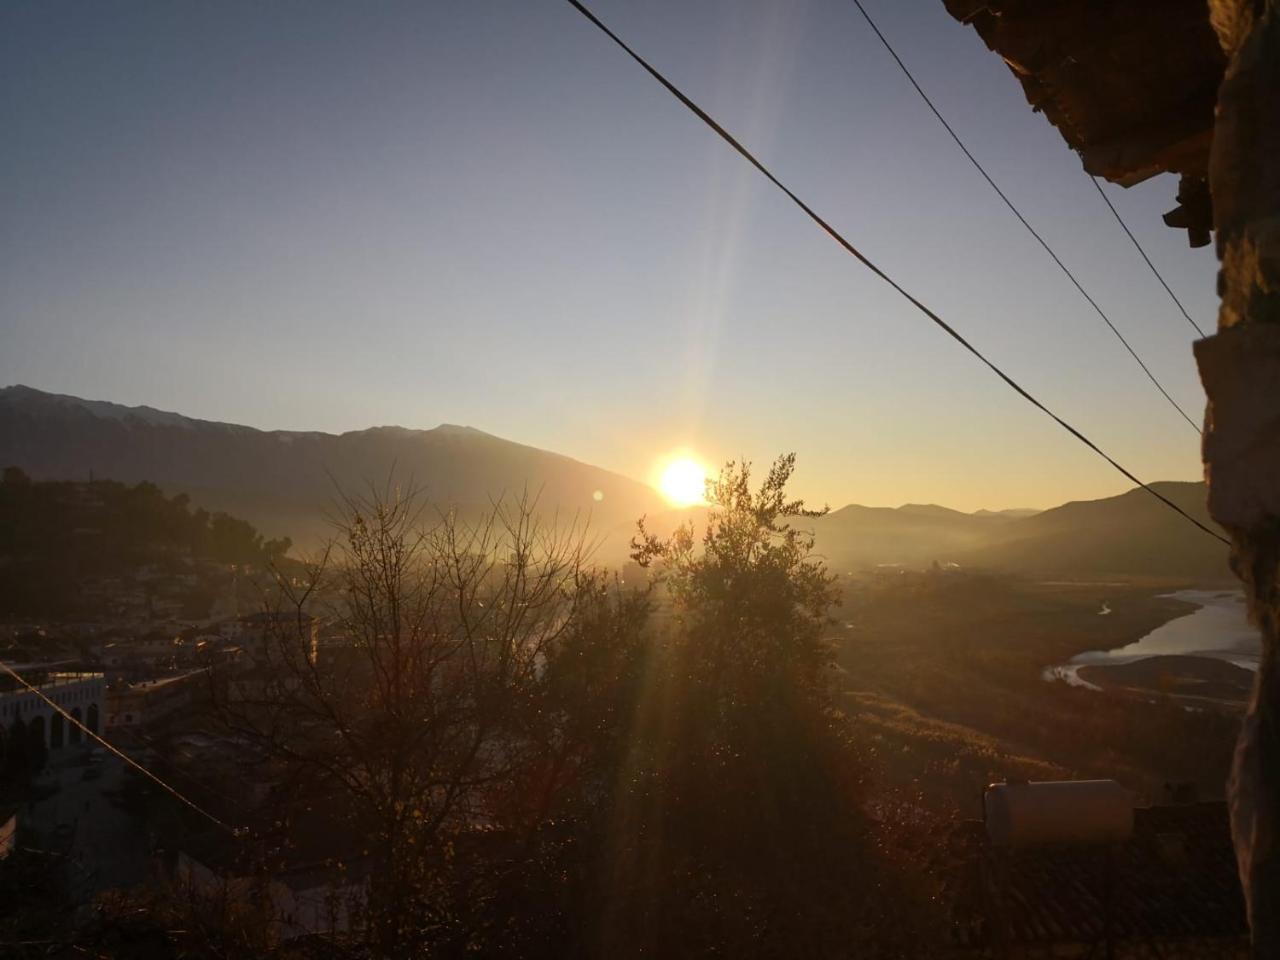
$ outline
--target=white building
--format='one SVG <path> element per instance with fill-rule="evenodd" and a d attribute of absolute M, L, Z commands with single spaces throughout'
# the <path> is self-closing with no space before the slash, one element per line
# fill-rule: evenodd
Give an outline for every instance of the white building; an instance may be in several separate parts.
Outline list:
<path fill-rule="evenodd" d="M 30 744 L 38 742 L 46 749 L 54 751 L 83 742 L 86 738 L 78 723 L 96 734 L 101 732 L 106 683 L 103 673 L 59 670 L 56 664 L 9 664 L 11 668 L 77 722 L 69 722 L 63 714 L 38 694 L 25 688 L 9 675 L 0 675 L 0 730 L 8 737 L 19 733 L 27 737 Z"/>

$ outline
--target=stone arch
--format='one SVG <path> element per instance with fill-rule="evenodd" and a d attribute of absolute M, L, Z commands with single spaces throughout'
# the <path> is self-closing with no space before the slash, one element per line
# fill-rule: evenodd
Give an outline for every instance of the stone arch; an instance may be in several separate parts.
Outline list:
<path fill-rule="evenodd" d="M 46 728 L 46 721 L 43 715 L 38 713 L 27 724 L 27 769 L 33 773 L 39 772 L 44 767 L 48 754 Z"/>
<path fill-rule="evenodd" d="M 31 741 L 27 725 L 20 713 L 14 719 L 9 729 L 8 744 L 8 753 L 6 759 L 6 768 L 25 772 L 29 767 L 32 751 Z"/>
<path fill-rule="evenodd" d="M 80 708 L 77 706 L 72 708 L 71 712 L 71 716 L 73 720 L 69 734 L 70 743 L 74 745 L 80 743 L 82 736 L 81 726 L 82 716 Z"/>
<path fill-rule="evenodd" d="M 63 716 L 60 712 L 56 712 L 51 716 L 50 725 L 49 743 L 50 749 L 58 749 L 64 746 L 65 738 L 65 721 Z"/>
<path fill-rule="evenodd" d="M 30 748 L 43 751 L 47 746 L 45 717 L 41 714 L 36 714 L 27 724 L 27 734 Z"/>

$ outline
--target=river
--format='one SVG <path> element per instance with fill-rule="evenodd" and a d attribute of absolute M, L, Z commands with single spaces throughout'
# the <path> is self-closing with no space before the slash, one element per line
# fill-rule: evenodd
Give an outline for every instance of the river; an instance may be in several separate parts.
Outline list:
<path fill-rule="evenodd" d="M 1183 590 L 1166 596 L 1196 604 L 1196 610 L 1167 622 L 1133 643 L 1111 650 L 1087 651 L 1072 658 L 1067 664 L 1045 668 L 1044 679 L 1057 680 L 1094 689 L 1099 687 L 1079 677 L 1078 670 L 1082 666 L 1123 664 L 1153 656 L 1173 654 L 1221 659 L 1250 670 L 1258 670 L 1261 646 L 1257 629 L 1248 623 L 1243 595 L 1237 591 Z M 1099 615 L 1111 612 L 1104 606 Z"/>

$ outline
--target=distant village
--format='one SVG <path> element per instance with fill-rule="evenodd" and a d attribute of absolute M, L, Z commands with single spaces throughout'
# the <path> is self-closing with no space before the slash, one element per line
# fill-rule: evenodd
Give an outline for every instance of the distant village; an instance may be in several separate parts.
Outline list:
<path fill-rule="evenodd" d="M 202 818 L 190 819 L 182 805 L 131 768 L 130 760 L 181 784 L 184 796 L 230 820 L 269 797 L 280 771 L 254 764 L 253 752 L 210 719 L 215 677 L 226 697 L 248 697 L 269 677 L 269 635 L 282 614 L 266 611 L 257 582 L 261 568 L 181 557 L 110 576 L 85 578 L 77 585 L 86 606 L 102 611 L 95 619 L 64 621 L 49 619 L 0 623 L 0 711 L 0 860 L 13 853 L 24 836 L 57 862 L 61 882 L 78 903 L 90 903 L 98 894 L 152 880 L 174 882 L 222 895 L 238 880 L 236 847 Z M 358 893 L 347 852 L 322 843 L 278 867 L 265 910 L 274 918 L 282 918 L 281 939 L 334 930 L 333 898 L 335 888 Z M 317 619 L 293 612 L 310 634 L 314 655 L 331 642 Z M 213 595 L 205 617 L 190 617 L 192 595 Z"/>

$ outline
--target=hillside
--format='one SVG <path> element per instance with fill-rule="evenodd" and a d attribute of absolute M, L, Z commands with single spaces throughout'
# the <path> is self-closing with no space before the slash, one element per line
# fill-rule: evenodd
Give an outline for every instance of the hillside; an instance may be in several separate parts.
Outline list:
<path fill-rule="evenodd" d="M 0 464 L 19 466 L 35 479 L 84 480 L 92 476 L 132 483 L 151 481 L 170 493 L 187 492 L 198 505 L 239 515 L 271 537 L 288 536 L 306 545 L 329 532 L 324 518 L 338 488 L 356 490 L 394 478 L 423 486 L 433 501 L 466 510 L 483 508 L 491 498 L 527 490 L 539 494 L 542 509 L 569 517 L 590 515 L 593 529 L 607 529 L 660 507 L 659 498 L 648 486 L 563 456 L 498 438 L 472 428 L 445 424 L 427 431 L 385 426 L 335 435 L 321 432 L 264 431 L 238 425 L 198 420 L 149 408 L 90 401 L 17 386 L 0 389 Z"/>
<path fill-rule="evenodd" d="M 32 481 L 17 467 L 5 467 L 0 485 L 0 578 L 7 588 L 0 591 L 0 616 L 95 617 L 119 606 L 133 590 L 125 581 L 147 580 L 139 606 L 148 606 L 155 590 L 176 585 L 180 608 L 195 603 L 194 616 L 203 616 L 209 608 L 208 584 L 226 577 L 230 565 L 261 567 L 278 560 L 290 546 L 288 539 L 266 541 L 249 523 L 224 513 L 192 509 L 185 495 L 166 496 L 150 482 L 132 486 L 101 479 L 92 482 Z"/>
<path fill-rule="evenodd" d="M 1203 583 L 1232 582 L 1226 547 L 1208 537 L 1140 488 L 1114 497 L 1069 503 L 1041 512 L 1017 510 L 968 514 L 932 505 L 905 505 L 896 509 L 849 505 L 811 523 L 818 549 L 839 572 L 856 572 L 875 567 L 919 568 L 933 563 L 1063 579 L 1151 578 Z M 1152 486 L 1206 525 L 1216 529 L 1205 508 L 1205 484 L 1194 482 L 1161 482 Z"/>
<path fill-rule="evenodd" d="M 1001 514 L 980 515 L 964 513 L 935 505 L 908 504 L 897 508 L 883 508 L 849 505 L 803 525 L 811 526 L 817 541 L 817 547 L 837 570 L 843 572 L 878 566 L 920 567 L 935 562 L 946 563 L 965 553 L 988 543 L 1012 519 Z"/>
<path fill-rule="evenodd" d="M 965 565 L 1003 570 L 1083 577 L 1128 576 L 1140 575 L 1208 582 L 1231 580 L 1227 548 L 1191 525 L 1141 488 L 1100 500 L 1073 502 L 1003 525 L 987 543 L 955 558 Z M 1151 486 L 1212 530 L 1217 528 L 1207 513 L 1205 484 L 1198 482 L 1160 482 Z"/>

